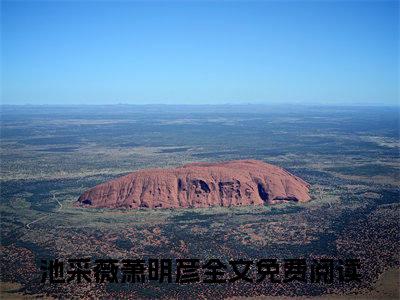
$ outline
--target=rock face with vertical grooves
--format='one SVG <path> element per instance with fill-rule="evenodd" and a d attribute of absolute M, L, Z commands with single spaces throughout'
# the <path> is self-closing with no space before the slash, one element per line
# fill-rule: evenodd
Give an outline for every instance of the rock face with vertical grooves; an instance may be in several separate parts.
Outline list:
<path fill-rule="evenodd" d="M 215 163 L 191 163 L 178 168 L 168 169 L 148 169 L 140 170 L 96 186 L 83 193 L 75 204 L 86 207 L 123 208 L 180 208 L 222 206 L 238 206 L 271 204 L 284 201 L 306 202 L 310 200 L 309 191 L 309 184 L 298 177 L 279 167 L 258 160 L 240 160 Z"/>

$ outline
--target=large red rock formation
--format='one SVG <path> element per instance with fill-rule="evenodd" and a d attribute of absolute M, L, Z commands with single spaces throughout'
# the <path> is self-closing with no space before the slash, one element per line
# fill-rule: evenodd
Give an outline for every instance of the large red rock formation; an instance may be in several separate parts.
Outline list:
<path fill-rule="evenodd" d="M 217 163 L 192 163 L 178 168 L 168 169 L 146 169 L 137 171 L 116 179 L 98 185 L 84 192 L 79 198 L 77 205 L 115 208 L 119 207 L 134 208 L 175 208 L 223 206 L 258 205 L 269 204 L 282 201 L 296 201 L 305 202 L 310 200 L 308 183 L 279 167 L 256 160 L 240 160 Z"/>

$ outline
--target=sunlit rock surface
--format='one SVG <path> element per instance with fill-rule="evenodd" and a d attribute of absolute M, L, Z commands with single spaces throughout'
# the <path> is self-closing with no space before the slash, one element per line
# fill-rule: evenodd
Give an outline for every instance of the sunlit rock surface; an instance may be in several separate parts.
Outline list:
<path fill-rule="evenodd" d="M 287 201 L 305 202 L 310 200 L 309 191 L 309 184 L 298 177 L 279 167 L 258 160 L 239 160 L 216 163 L 191 163 L 178 168 L 168 169 L 148 169 L 140 170 L 96 186 L 83 193 L 75 204 L 87 207 L 130 208 L 134 209 L 141 208 L 185 208 L 196 207 L 229 206 L 261 205 Z"/>

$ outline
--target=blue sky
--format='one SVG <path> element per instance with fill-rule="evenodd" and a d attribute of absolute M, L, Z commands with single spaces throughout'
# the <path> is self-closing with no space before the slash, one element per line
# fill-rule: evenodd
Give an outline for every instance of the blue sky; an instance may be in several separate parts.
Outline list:
<path fill-rule="evenodd" d="M 2 51 L 2 82 L 1 99 L 3 104 L 111 104 L 116 103 L 149 104 L 161 103 L 170 104 L 279 103 L 341 104 L 397 104 L 399 96 L 399 39 L 399 1 L 257 1 L 225 2 L 209 1 L 190 2 L 88 1 L 47 2 L 29 1 L 2 1 L 1 15 Z"/>

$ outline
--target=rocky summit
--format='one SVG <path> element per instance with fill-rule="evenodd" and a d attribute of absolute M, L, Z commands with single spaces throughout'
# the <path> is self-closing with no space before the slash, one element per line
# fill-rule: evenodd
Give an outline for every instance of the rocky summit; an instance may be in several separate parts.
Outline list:
<path fill-rule="evenodd" d="M 141 208 L 181 208 L 221 206 L 238 206 L 271 204 L 286 201 L 305 202 L 310 200 L 308 183 L 298 177 L 279 167 L 258 160 L 239 160 L 215 163 L 191 163 L 178 168 L 164 169 L 143 169 L 98 185 L 84 192 L 79 198 L 76 204 L 85 207 L 126 208 L 136 209 Z"/>

